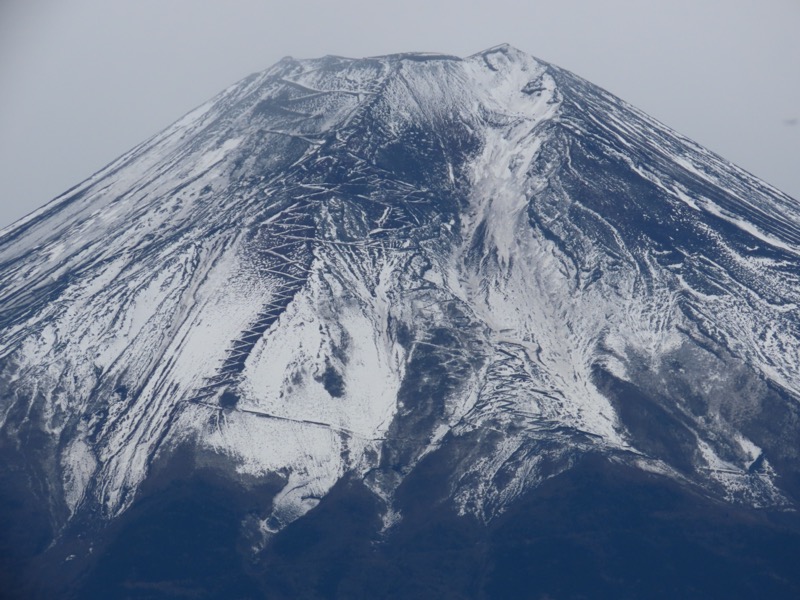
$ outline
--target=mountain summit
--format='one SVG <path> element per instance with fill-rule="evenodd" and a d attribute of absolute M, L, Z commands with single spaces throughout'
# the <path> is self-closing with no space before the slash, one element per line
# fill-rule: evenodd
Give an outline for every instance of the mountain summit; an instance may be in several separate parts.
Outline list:
<path fill-rule="evenodd" d="M 630 497 L 649 507 L 662 492 L 684 508 L 675 522 L 694 523 L 696 512 L 733 515 L 724 532 L 740 527 L 780 549 L 800 547 L 800 537 L 759 518 L 788 519 L 800 502 L 800 204 L 594 85 L 504 44 L 466 58 L 412 53 L 370 58 L 286 59 L 239 82 L 0 235 L 0 449 L 6 458 L 4 507 L 28 501 L 27 518 L 39 524 L 37 546 L 20 551 L 29 568 L 106 592 L 121 581 L 172 598 L 166 578 L 128 572 L 131 529 L 171 514 L 165 497 L 190 514 L 218 508 L 232 524 L 229 547 L 263 567 L 262 593 L 316 597 L 284 570 L 329 562 L 378 566 L 393 548 L 431 549 L 420 531 L 471 531 L 451 544 L 477 544 L 454 563 L 480 574 L 475 595 L 502 597 L 553 569 L 536 557 L 497 580 L 527 555 L 513 544 L 530 549 L 542 531 L 534 528 L 524 544 L 510 533 L 542 498 L 581 498 L 610 515 Z M 313 594 L 384 597 L 376 580 L 321 577 Z M 344 529 L 364 547 L 362 555 L 306 554 L 308 538 L 343 541 Z M 760 575 L 776 595 L 798 591 L 781 567 L 754 549 Z M 594 564 L 609 595 L 619 597 L 613 559 L 584 559 L 591 552 L 581 545 L 563 555 Z M 742 566 L 715 542 L 702 547 L 712 564 Z M 584 593 L 564 579 L 539 593 Z M 116 559 L 120 580 L 110 584 L 102 564 Z M 442 588 L 430 583 L 397 593 L 409 597 Z M 288 543 L 302 557 L 276 568 Z M 334 523 L 356 513 L 370 515 L 348 529 Z M 423 561 L 407 568 L 425 582 Z M 550 532 L 555 557 L 566 547 Z M 588 510 L 580 500 L 563 519 Z M 719 591 L 689 578 L 694 590 Z M 273 589 L 269 576 L 289 578 Z"/>

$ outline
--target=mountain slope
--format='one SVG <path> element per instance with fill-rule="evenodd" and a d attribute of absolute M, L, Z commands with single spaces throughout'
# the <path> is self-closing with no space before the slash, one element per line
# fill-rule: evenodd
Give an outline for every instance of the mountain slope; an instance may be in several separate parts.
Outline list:
<path fill-rule="evenodd" d="M 36 213 L 0 233 L 0 411 L 3 445 L 47 506 L 55 537 L 112 522 L 146 494 L 148 481 L 172 470 L 176 455 L 243 490 L 270 488 L 241 522 L 250 552 L 261 552 L 278 533 L 319 504 L 333 488 L 354 480 L 372 495 L 383 535 L 401 528 L 409 506 L 399 491 L 425 460 L 440 461 L 444 503 L 455 513 L 488 526 L 545 483 L 593 457 L 742 508 L 794 509 L 800 490 L 797 455 L 800 445 L 800 329 L 800 208 L 797 203 L 593 85 L 505 45 L 465 58 L 425 54 L 282 62 L 233 86 Z"/>

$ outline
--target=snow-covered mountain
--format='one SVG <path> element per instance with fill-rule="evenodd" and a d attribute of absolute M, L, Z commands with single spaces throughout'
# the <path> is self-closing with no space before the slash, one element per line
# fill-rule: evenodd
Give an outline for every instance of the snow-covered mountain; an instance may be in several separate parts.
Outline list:
<path fill-rule="evenodd" d="M 55 538 L 73 523 L 112 523 L 137 501 L 152 474 L 186 451 L 192 464 L 244 488 L 270 483 L 276 491 L 243 520 L 252 553 L 261 551 L 277 533 L 308 513 L 341 481 L 359 481 L 378 500 L 381 535 L 389 536 L 405 516 L 397 491 L 425 458 L 435 454 L 446 464 L 438 480 L 454 513 L 489 525 L 532 490 L 591 456 L 669 480 L 694 493 L 738 507 L 794 509 L 800 497 L 800 204 L 581 78 L 503 44 L 467 58 L 429 54 L 407 54 L 361 59 L 284 60 L 226 90 L 38 211 L 0 233 L 0 421 L 4 448 L 29 472 L 38 498 L 46 498 Z"/>

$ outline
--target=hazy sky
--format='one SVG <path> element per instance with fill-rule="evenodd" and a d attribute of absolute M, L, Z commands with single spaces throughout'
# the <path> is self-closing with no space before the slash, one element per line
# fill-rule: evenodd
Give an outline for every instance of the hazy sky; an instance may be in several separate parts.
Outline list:
<path fill-rule="evenodd" d="M 18 219 L 85 178 L 139 142 L 157 132 L 228 85 L 253 72 L 263 70 L 287 54 L 300 58 L 326 55 L 363 56 L 418 50 L 467 55 L 504 42 L 568 69 L 613 92 L 681 132 L 800 199 L 800 0 L 493 0 L 479 4 L 462 1 L 264 0 L 0 0 L 0 227 Z"/>

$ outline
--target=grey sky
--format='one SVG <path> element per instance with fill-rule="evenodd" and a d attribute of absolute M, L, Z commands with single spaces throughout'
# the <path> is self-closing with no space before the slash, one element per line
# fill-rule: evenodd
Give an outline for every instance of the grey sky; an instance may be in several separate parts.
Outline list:
<path fill-rule="evenodd" d="M 476 5 L 461 1 L 300 0 L 288 1 L 227 0 L 212 3 L 195 0 L 0 0 L 0 228 L 37 208 L 238 79 L 266 68 L 287 54 L 300 58 L 326 55 L 363 56 L 415 50 L 467 55 L 503 42 L 571 70 L 627 100 L 662 121 L 794 196 L 800 195 L 800 0 L 520 0 L 494 0 Z"/>

